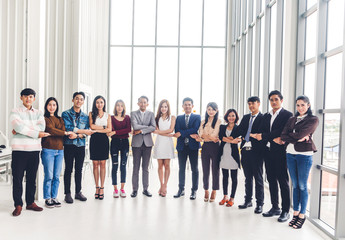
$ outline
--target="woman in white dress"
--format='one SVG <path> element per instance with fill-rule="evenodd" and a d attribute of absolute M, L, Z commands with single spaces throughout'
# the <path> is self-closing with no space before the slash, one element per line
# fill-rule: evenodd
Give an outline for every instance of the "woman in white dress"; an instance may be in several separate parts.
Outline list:
<path fill-rule="evenodd" d="M 156 117 L 156 129 L 153 133 L 157 134 L 157 136 L 154 147 L 153 158 L 156 158 L 158 161 L 158 174 L 161 186 L 159 190 L 159 196 L 165 197 L 167 193 L 167 183 L 169 178 L 170 172 L 170 159 L 175 158 L 174 154 L 173 135 L 176 119 L 175 116 L 171 116 L 170 105 L 167 99 L 163 99 L 159 104 Z"/>

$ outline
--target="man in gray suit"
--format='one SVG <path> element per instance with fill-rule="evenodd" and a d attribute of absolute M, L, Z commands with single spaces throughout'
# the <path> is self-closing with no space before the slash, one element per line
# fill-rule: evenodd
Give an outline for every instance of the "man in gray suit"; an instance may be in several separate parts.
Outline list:
<path fill-rule="evenodd" d="M 143 194 L 151 198 L 152 194 L 148 191 L 149 181 L 149 170 L 148 170 L 153 142 L 151 133 L 156 130 L 156 125 L 155 120 L 154 113 L 146 110 L 148 103 L 148 98 L 145 96 L 141 96 L 138 100 L 138 105 L 140 109 L 131 113 L 131 122 L 133 130 L 132 144 L 133 160 L 133 172 L 132 179 L 133 191 L 131 195 L 134 199 L 137 195 L 139 179 L 139 172 L 141 160 L 142 157 L 142 168 Z"/>

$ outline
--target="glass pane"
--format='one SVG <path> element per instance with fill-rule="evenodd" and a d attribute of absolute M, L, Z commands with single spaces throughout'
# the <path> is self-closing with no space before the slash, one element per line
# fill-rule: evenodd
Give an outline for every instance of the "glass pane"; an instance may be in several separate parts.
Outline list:
<path fill-rule="evenodd" d="M 333 168 L 338 169 L 339 155 L 340 132 L 340 113 L 329 113 L 324 115 L 324 127 L 323 148 L 323 157 L 322 164 Z"/>
<path fill-rule="evenodd" d="M 156 83 L 156 99 L 155 103 L 156 109 L 155 107 L 156 112 L 160 101 L 163 99 L 167 99 L 170 103 L 171 113 L 176 116 L 177 86 L 177 74 L 178 52 L 177 48 L 157 48 Z"/>
<path fill-rule="evenodd" d="M 179 1 L 177 0 L 169 0 L 171 1 L 160 0 L 158 3 L 157 29 L 157 44 L 160 45 L 177 45 L 178 43 L 178 34 L 179 12 Z"/>
<path fill-rule="evenodd" d="M 319 0 L 307 0 L 307 9 L 308 9 L 314 5 L 318 3 L 316 2 Z"/>
<path fill-rule="evenodd" d="M 133 1 L 112 0 L 111 3 L 111 18 L 110 28 L 111 41 L 110 39 L 111 44 L 131 45 L 132 43 L 132 23 Z"/>
<path fill-rule="evenodd" d="M 264 60 L 265 50 L 265 16 L 261 18 L 261 27 L 260 51 L 260 63 L 259 61 L 260 69 L 260 74 L 259 91 L 259 95 L 260 99 L 263 99 L 263 95 L 264 79 L 264 64 L 265 58 Z"/>
<path fill-rule="evenodd" d="M 305 55 L 305 59 L 309 59 L 316 56 L 316 43 L 317 35 L 316 31 L 317 25 L 317 12 L 314 12 L 313 14 L 309 16 L 306 20 L 306 39 L 305 46 L 306 50 Z"/>
<path fill-rule="evenodd" d="M 194 107 L 193 112 L 199 114 L 200 114 L 200 99 L 201 67 L 201 50 L 197 49 L 182 48 L 180 51 L 180 57 L 179 88 L 179 103 L 178 110 L 179 108 L 178 114 L 183 114 L 182 104 L 182 100 L 186 97 L 192 98 L 194 103 Z"/>
<path fill-rule="evenodd" d="M 336 175 L 323 171 L 322 172 L 322 178 L 321 197 L 320 216 L 320 220 L 321 220 L 334 229 L 335 227 L 336 208 L 337 190 L 337 186 L 338 178 Z"/>
<path fill-rule="evenodd" d="M 111 47 L 110 50 L 110 56 L 109 77 L 109 81 L 110 87 L 109 94 L 108 111 L 112 114 L 116 99 L 121 99 L 125 102 L 126 108 L 127 113 L 130 113 L 131 109 L 130 103 L 131 99 L 130 100 L 131 92 L 131 48 L 123 48 Z"/>
<path fill-rule="evenodd" d="M 200 46 L 201 44 L 202 32 L 202 0 L 190 0 L 188 1 L 181 1 L 181 7 L 180 40 L 180 44 L 183 45 L 195 45 Z"/>
<path fill-rule="evenodd" d="M 134 44 L 139 45 L 151 45 L 155 44 L 155 29 L 156 7 L 156 0 L 148 0 L 144 1 L 135 1 L 134 20 Z"/>
<path fill-rule="evenodd" d="M 256 65 L 255 67 L 256 61 L 255 63 L 256 53 L 256 31 L 257 27 L 255 25 L 253 28 L 253 38 L 252 55 L 252 73 L 251 80 L 252 78 L 251 86 L 251 90 L 250 94 L 253 95 L 254 95 L 254 92 L 258 90 L 253 88 L 256 87 L 254 84 L 256 78 L 255 73 Z"/>
<path fill-rule="evenodd" d="M 340 108 L 341 99 L 341 95 L 342 73 L 342 54 L 337 54 L 337 55 L 327 58 L 326 63 L 326 83 L 325 104 L 325 108 L 328 109 L 335 109 Z"/>
<path fill-rule="evenodd" d="M 313 171 L 313 167 L 310 171 L 310 172 L 307 183 L 307 188 L 309 196 L 310 196 L 311 190 L 311 182 L 312 176 L 311 171 Z M 307 208 L 307 212 L 311 211 L 310 210 L 310 197 L 308 197 Z"/>
<path fill-rule="evenodd" d="M 279 66 L 276 66 L 276 58 L 275 60 L 276 54 L 276 40 L 277 32 L 276 28 L 277 16 L 277 4 L 274 4 L 271 8 L 271 23 L 270 28 L 271 26 L 270 45 L 270 68 L 269 87 L 269 92 L 275 89 L 275 68 Z"/>
<path fill-rule="evenodd" d="M 225 46 L 226 34 L 226 20 L 227 0 L 216 0 L 218 1 L 210 0 L 205 0 L 204 7 L 204 45 L 215 46 Z"/>
<path fill-rule="evenodd" d="M 225 73 L 224 69 L 225 65 L 225 49 L 204 49 L 204 53 L 203 55 L 204 59 L 203 64 L 203 84 L 202 89 L 203 87 L 202 96 L 202 115 L 206 111 L 206 107 L 209 102 L 216 102 L 218 106 L 219 112 L 219 116 L 223 116 L 224 112 L 223 113 L 224 103 L 224 87 Z"/>
<path fill-rule="evenodd" d="M 149 104 L 148 109 L 153 111 L 154 80 L 154 48 L 134 48 L 133 65 L 133 110 L 138 109 L 137 103 L 140 96 L 144 95 L 149 98 Z"/>
<path fill-rule="evenodd" d="M 310 101 L 312 110 L 316 108 L 314 108 L 315 104 L 315 98 L 314 100 L 315 92 L 315 63 L 311 63 L 313 64 L 306 65 L 305 67 L 305 71 L 304 90 L 304 95 L 308 96 L 308 97 Z"/>
<path fill-rule="evenodd" d="M 333 0 L 328 2 L 328 26 L 327 45 L 327 49 L 330 50 L 343 45 L 343 40 L 344 18 L 344 0 Z"/>

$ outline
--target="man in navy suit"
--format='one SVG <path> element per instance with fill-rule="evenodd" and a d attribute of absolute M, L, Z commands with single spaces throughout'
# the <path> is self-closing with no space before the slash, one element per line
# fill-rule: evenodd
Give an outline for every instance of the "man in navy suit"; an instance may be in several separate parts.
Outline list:
<path fill-rule="evenodd" d="M 247 101 L 249 109 L 251 113 L 244 115 L 238 128 L 237 133 L 233 137 L 235 138 L 241 136 L 243 140 L 241 144 L 241 161 L 244 172 L 245 178 L 245 200 L 244 204 L 238 206 L 241 210 L 252 206 L 253 184 L 253 177 L 255 180 L 255 189 L 256 207 L 254 211 L 256 214 L 262 213 L 262 207 L 264 203 L 264 196 L 263 173 L 263 164 L 262 149 L 263 151 L 262 143 L 256 139 L 250 136 L 250 134 L 259 133 L 263 115 L 259 112 L 260 100 L 258 96 L 252 96 L 254 97 L 249 97 Z"/>
<path fill-rule="evenodd" d="M 269 183 L 269 187 L 272 207 L 268 212 L 263 213 L 263 217 L 271 217 L 277 215 L 281 215 L 278 219 L 279 222 L 284 222 L 289 219 L 290 199 L 289 179 L 287 171 L 286 149 L 280 138 L 282 132 L 288 120 L 294 114 L 282 108 L 283 96 L 279 91 L 275 90 L 269 93 L 269 99 L 272 109 L 269 113 L 264 114 L 261 126 L 260 134 L 254 134 L 251 136 L 263 142 L 264 148 L 264 158 L 267 177 Z M 279 182 L 282 202 L 282 212 L 279 207 L 278 192 L 279 189 L 278 184 Z"/>
<path fill-rule="evenodd" d="M 192 113 L 193 105 L 193 100 L 187 97 L 183 99 L 183 107 L 185 114 L 177 116 L 175 127 L 175 132 L 174 136 L 178 138 L 176 148 L 178 152 L 179 168 L 179 189 L 177 193 L 174 197 L 178 198 L 184 195 L 185 181 L 185 172 L 187 157 L 189 157 L 192 173 L 192 186 L 190 198 L 193 201 L 196 197 L 196 192 L 198 188 L 198 181 L 199 177 L 198 166 L 198 152 L 201 144 L 194 139 L 189 135 L 197 134 L 198 130 L 200 126 L 201 119 L 200 115 Z"/>

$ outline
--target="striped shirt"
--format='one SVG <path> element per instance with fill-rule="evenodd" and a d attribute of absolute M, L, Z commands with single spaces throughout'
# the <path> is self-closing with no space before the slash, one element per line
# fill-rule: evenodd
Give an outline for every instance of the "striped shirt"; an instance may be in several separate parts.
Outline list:
<path fill-rule="evenodd" d="M 39 132 L 45 130 L 45 122 L 44 117 L 42 112 L 32 107 L 29 111 L 24 105 L 19 107 L 12 110 L 10 116 L 10 122 L 13 129 L 17 133 L 13 137 L 11 142 L 11 146 L 13 151 L 41 151 L 41 138 L 39 138 Z"/>

